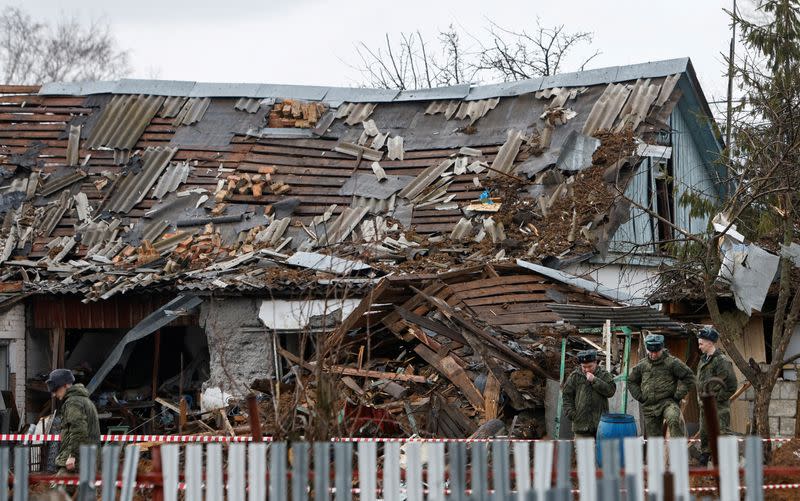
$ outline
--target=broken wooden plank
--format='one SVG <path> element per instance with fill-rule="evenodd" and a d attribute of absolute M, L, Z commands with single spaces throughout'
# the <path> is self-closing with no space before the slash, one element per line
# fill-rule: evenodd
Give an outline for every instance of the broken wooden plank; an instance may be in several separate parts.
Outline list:
<path fill-rule="evenodd" d="M 486 422 L 493 419 L 497 418 L 499 414 L 500 383 L 490 370 L 487 375 L 487 378 L 483 394 L 485 403 L 484 417 L 482 422 Z"/>
<path fill-rule="evenodd" d="M 407 310 L 400 306 L 396 306 L 395 311 L 399 314 L 402 319 L 432 331 L 462 345 L 466 344 L 466 341 L 462 335 L 457 331 L 448 327 L 441 323 L 414 313 Z"/>
<path fill-rule="evenodd" d="M 486 341 L 501 354 L 513 361 L 514 363 L 523 367 L 531 369 L 537 376 L 555 380 L 556 378 L 545 371 L 537 364 L 533 361 L 519 355 L 493 336 L 458 314 L 455 309 L 437 297 L 433 297 L 426 294 L 411 285 L 411 289 L 426 300 L 430 304 L 438 309 L 443 315 L 476 335 L 480 338 Z"/>
<path fill-rule="evenodd" d="M 485 405 L 483 397 L 464 371 L 458 363 L 450 356 L 441 357 L 424 345 L 420 344 L 415 347 L 415 352 L 436 369 L 461 390 L 472 406 L 477 410 L 482 411 Z"/>
<path fill-rule="evenodd" d="M 335 365 L 322 368 L 324 372 L 347 375 L 380 379 L 394 380 L 421 383 L 428 383 L 428 379 L 424 376 L 371 370 L 361 370 L 351 367 Z"/>

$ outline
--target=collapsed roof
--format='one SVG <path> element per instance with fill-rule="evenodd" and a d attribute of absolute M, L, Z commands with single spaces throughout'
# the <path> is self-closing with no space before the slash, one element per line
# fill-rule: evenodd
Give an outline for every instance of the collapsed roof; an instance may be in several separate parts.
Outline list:
<path fill-rule="evenodd" d="M 658 135 L 669 131 L 668 117 L 683 96 L 702 114 L 710 116 L 688 58 L 602 69 L 511 83 L 405 91 L 277 85 L 227 84 L 140 80 L 48 84 L 41 87 L 5 86 L 0 97 L 0 218 L 0 274 L 4 281 L 23 281 L 21 293 L 80 293 L 89 301 L 156 287 L 244 292 L 304 286 L 364 286 L 385 273 L 434 271 L 507 258 L 542 260 L 603 252 L 617 228 L 629 218 L 629 206 L 617 196 L 644 157 L 664 155 Z M 698 117 L 693 124 L 698 141 L 719 145 L 708 125 Z"/>

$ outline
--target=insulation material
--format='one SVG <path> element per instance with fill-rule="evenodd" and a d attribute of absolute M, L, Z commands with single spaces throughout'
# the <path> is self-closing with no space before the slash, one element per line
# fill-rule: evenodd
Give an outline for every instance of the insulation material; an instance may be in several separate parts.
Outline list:
<path fill-rule="evenodd" d="M 293 301 L 289 300 L 276 300 L 262 301 L 258 313 L 258 317 L 269 330 L 299 330 L 306 329 L 311 321 L 312 317 L 318 317 L 335 314 L 339 318 L 345 318 L 360 304 L 360 299 L 330 299 L 326 300 Z"/>

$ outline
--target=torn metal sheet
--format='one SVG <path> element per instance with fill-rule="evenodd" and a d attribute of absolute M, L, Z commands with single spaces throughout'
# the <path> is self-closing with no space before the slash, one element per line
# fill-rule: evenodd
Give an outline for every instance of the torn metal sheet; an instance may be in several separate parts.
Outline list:
<path fill-rule="evenodd" d="M 633 305 L 638 305 L 647 304 L 644 299 L 629 295 L 618 289 L 610 288 L 598 283 L 569 274 L 559 270 L 556 270 L 540 265 L 519 259 L 515 262 L 520 266 L 557 281 L 565 284 L 577 287 L 588 292 L 596 293 L 602 296 L 612 300 Z"/>
<path fill-rule="evenodd" d="M 522 131 L 516 130 L 510 130 L 506 141 L 501 147 L 491 166 L 492 170 L 491 175 L 499 175 L 497 171 L 507 173 L 511 172 L 514 160 L 519 152 L 524 136 Z"/>
<path fill-rule="evenodd" d="M 81 134 L 81 125 L 70 125 L 69 132 L 66 157 L 68 166 L 77 166 L 79 162 L 80 136 Z"/>
<path fill-rule="evenodd" d="M 191 125 L 201 120 L 209 106 L 211 102 L 211 98 L 189 98 L 184 104 L 180 111 L 175 117 L 172 123 L 172 126 Z"/>
<path fill-rule="evenodd" d="M 165 98 L 161 96 L 127 95 L 115 95 L 103 110 L 98 120 L 94 125 L 87 139 L 87 147 L 92 148 L 106 147 L 110 148 L 128 150 L 132 149 L 138 141 L 147 126 L 162 106 Z"/>
<path fill-rule="evenodd" d="M 559 156 L 555 166 L 562 171 L 580 171 L 592 165 L 592 156 L 594 152 L 600 145 L 600 140 L 585 135 L 573 130 L 569 135 L 561 147 Z"/>
<path fill-rule="evenodd" d="M 159 179 L 153 191 L 153 197 L 160 200 L 165 194 L 175 191 L 179 186 L 187 181 L 191 168 L 187 161 L 169 165 Z"/>
<path fill-rule="evenodd" d="M 427 168 L 418 175 L 415 180 L 406 186 L 397 196 L 408 199 L 413 199 L 421 193 L 432 183 L 439 178 L 448 169 L 454 165 L 455 160 L 448 158 L 436 165 Z"/>
<path fill-rule="evenodd" d="M 297 251 L 285 261 L 287 264 L 335 274 L 343 275 L 363 270 L 372 269 L 369 265 L 363 262 L 343 259 L 333 256 L 318 253 Z"/>
<path fill-rule="evenodd" d="M 402 161 L 404 158 L 404 151 L 403 146 L 404 140 L 402 136 L 392 136 L 387 141 L 387 146 L 388 150 L 387 157 L 390 160 L 398 160 Z"/>
<path fill-rule="evenodd" d="M 761 311 L 770 287 L 775 278 L 778 268 L 780 258 L 753 244 L 747 245 L 736 241 L 726 234 L 722 239 L 720 250 L 722 257 L 722 261 L 718 275 L 718 280 L 729 285 L 734 297 L 738 309 L 750 316 L 753 311 Z"/>
<path fill-rule="evenodd" d="M 112 212 L 128 212 L 137 204 L 142 201 L 176 152 L 178 148 L 162 147 L 148 147 L 142 155 L 142 170 L 137 174 L 128 173 L 117 185 L 114 193 L 103 208 Z"/>
<path fill-rule="evenodd" d="M 373 175 L 367 174 L 357 174 L 347 179 L 339 191 L 339 195 L 348 196 L 352 195 L 382 199 L 386 199 L 406 187 L 414 180 L 414 176 L 386 176 L 385 180 L 381 181 Z"/>
<path fill-rule="evenodd" d="M 143 319 L 120 340 L 94 375 L 86 387 L 89 393 L 93 393 L 108 374 L 119 361 L 127 345 L 144 337 L 167 325 L 176 319 L 189 313 L 203 302 L 195 295 L 180 295 Z"/>

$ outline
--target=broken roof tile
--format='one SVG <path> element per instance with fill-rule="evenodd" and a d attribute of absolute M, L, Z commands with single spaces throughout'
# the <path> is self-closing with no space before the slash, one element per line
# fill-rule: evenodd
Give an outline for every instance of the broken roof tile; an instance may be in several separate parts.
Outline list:
<path fill-rule="evenodd" d="M 142 155 L 142 167 L 138 173 L 128 173 L 117 185 L 114 193 L 103 208 L 112 212 L 118 212 L 125 213 L 129 211 L 137 204 L 142 201 L 159 176 L 176 153 L 177 148 L 165 147 L 148 147 Z"/>
<path fill-rule="evenodd" d="M 147 126 L 163 104 L 165 98 L 161 96 L 127 95 L 115 95 L 103 109 L 97 123 L 93 126 L 86 143 L 88 148 L 98 148 L 103 147 L 127 150 L 132 149 L 138 141 Z"/>

